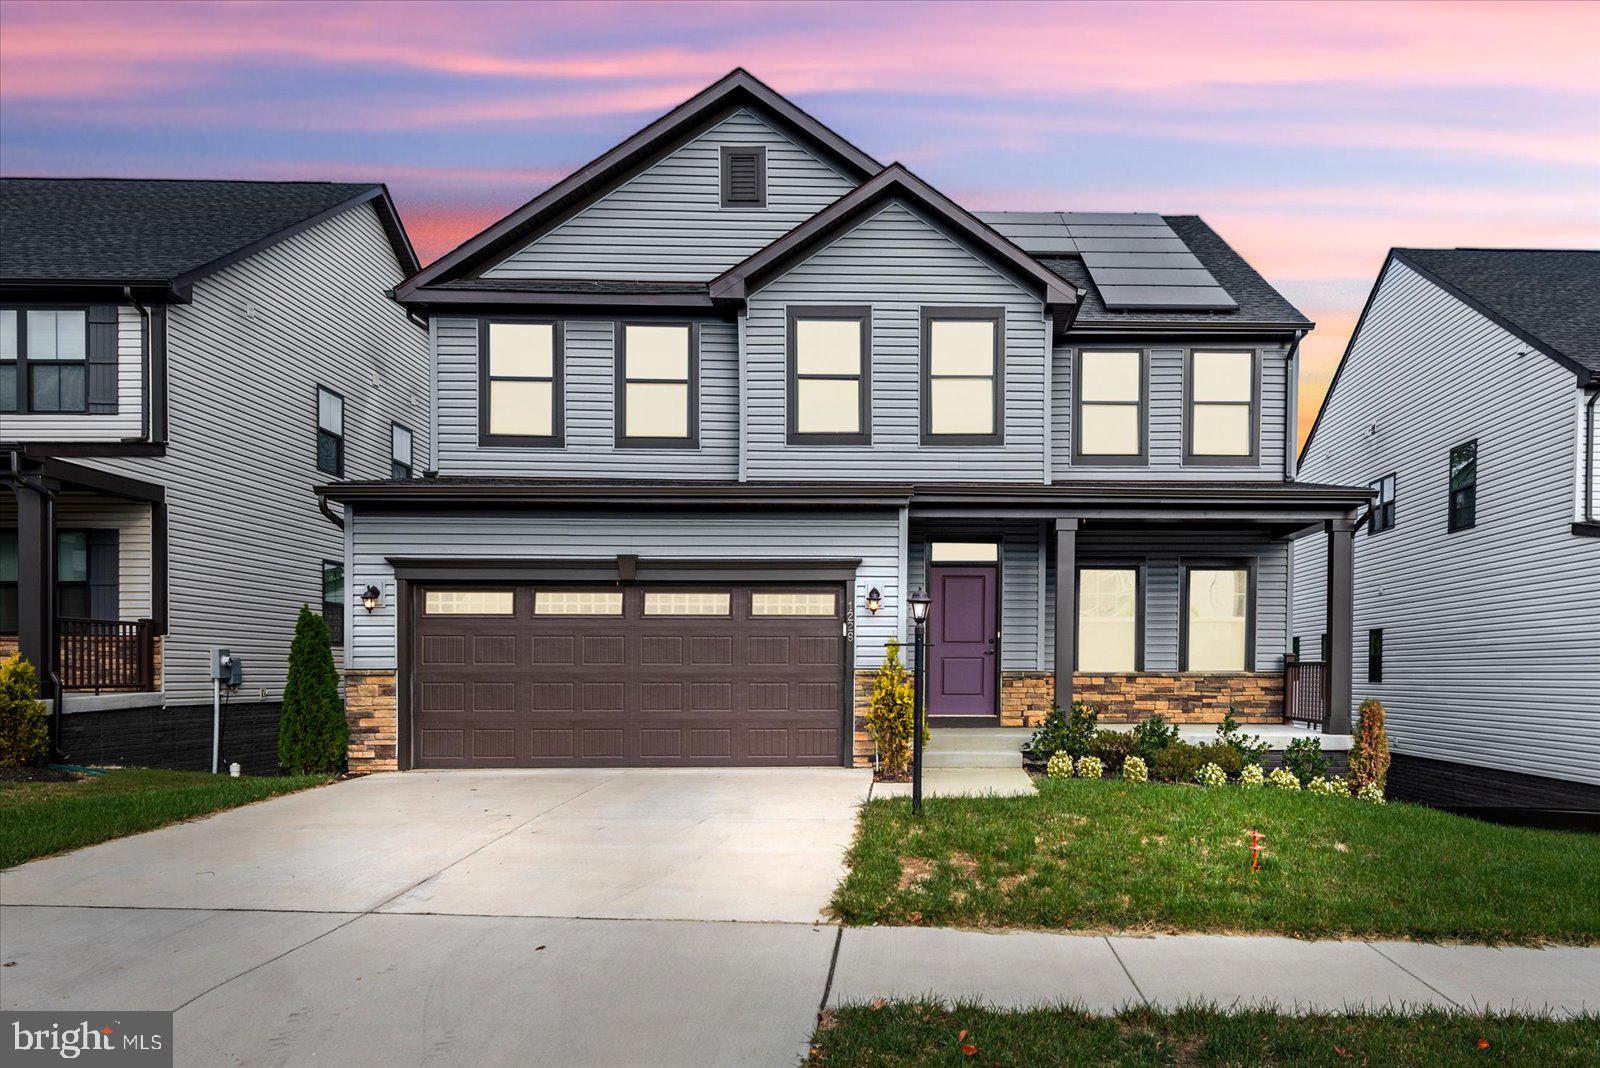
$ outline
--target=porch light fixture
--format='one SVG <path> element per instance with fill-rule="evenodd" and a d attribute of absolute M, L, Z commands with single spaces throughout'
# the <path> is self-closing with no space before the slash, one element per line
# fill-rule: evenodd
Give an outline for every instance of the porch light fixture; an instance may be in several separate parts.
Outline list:
<path fill-rule="evenodd" d="M 381 604 L 381 592 L 378 586 L 369 584 L 362 592 L 360 600 L 363 607 L 371 614 Z"/>
<path fill-rule="evenodd" d="M 866 607 L 869 613 L 875 614 L 881 610 L 882 606 L 882 598 L 880 590 L 874 586 L 867 594 L 866 603 Z"/>
<path fill-rule="evenodd" d="M 909 598 L 910 609 L 913 621 L 919 626 L 926 622 L 932 599 L 924 592 L 919 590 Z"/>

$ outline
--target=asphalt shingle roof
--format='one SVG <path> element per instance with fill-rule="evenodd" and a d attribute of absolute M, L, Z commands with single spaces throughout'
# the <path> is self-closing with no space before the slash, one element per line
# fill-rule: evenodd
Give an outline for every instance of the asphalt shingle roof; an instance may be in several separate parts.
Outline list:
<path fill-rule="evenodd" d="M 1481 249 L 1427 249 L 1397 248 L 1394 255 L 1451 286 L 1549 349 L 1550 353 L 1600 374 L 1600 250 Z"/>
<path fill-rule="evenodd" d="M 164 284 L 379 187 L 373 183 L 275 182 L 126 179 L 0 178 L 0 280 L 15 281 Z"/>

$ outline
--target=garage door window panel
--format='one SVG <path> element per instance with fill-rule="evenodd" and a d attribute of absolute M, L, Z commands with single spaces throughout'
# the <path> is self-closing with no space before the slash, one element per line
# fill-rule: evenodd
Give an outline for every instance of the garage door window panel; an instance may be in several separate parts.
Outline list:
<path fill-rule="evenodd" d="M 703 616 L 726 617 L 731 614 L 731 594 L 725 592 L 665 591 L 647 591 L 644 596 L 643 612 L 646 617 L 675 616 Z"/>
<path fill-rule="evenodd" d="M 425 592 L 424 613 L 428 615 L 465 615 L 508 616 L 514 614 L 515 591 L 505 590 L 430 590 Z"/>
<path fill-rule="evenodd" d="M 834 617 L 837 613 L 837 594 L 832 592 L 792 591 L 757 591 L 752 594 L 751 615 L 759 617 Z"/>
<path fill-rule="evenodd" d="M 621 591 L 579 591 L 575 590 L 559 591 L 542 590 L 535 593 L 534 614 L 538 616 L 565 616 L 618 617 L 623 615 L 623 595 Z"/>

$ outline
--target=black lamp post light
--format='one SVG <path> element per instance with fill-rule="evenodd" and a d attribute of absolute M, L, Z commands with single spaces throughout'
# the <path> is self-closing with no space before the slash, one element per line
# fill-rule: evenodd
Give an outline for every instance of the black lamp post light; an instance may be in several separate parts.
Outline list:
<path fill-rule="evenodd" d="M 920 814 L 922 787 L 922 762 L 925 697 L 925 630 L 932 599 L 923 591 L 919 590 L 908 599 L 914 626 L 914 671 L 912 801 L 912 811 L 914 815 Z"/>

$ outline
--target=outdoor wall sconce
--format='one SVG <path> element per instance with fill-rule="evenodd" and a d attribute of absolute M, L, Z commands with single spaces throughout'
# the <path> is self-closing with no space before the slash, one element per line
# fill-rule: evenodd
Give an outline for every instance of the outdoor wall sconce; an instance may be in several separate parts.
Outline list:
<path fill-rule="evenodd" d="M 374 612 L 381 602 L 381 591 L 377 585 L 367 585 L 361 595 L 360 602 L 368 613 Z"/>
<path fill-rule="evenodd" d="M 869 613 L 875 614 L 881 610 L 882 606 L 882 596 L 880 590 L 875 587 L 869 590 L 866 600 L 866 607 Z"/>

